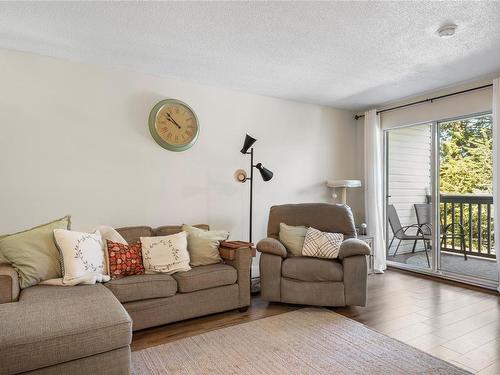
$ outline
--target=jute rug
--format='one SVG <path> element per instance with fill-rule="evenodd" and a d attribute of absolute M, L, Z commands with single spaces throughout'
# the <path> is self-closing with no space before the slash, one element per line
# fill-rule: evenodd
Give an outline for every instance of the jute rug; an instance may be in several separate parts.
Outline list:
<path fill-rule="evenodd" d="M 307 308 L 213 331 L 132 353 L 133 374 L 266 374 L 361 374 L 365 375 L 378 374 L 469 374 L 468 372 L 396 340 L 374 331 L 357 322 L 325 309 Z"/>

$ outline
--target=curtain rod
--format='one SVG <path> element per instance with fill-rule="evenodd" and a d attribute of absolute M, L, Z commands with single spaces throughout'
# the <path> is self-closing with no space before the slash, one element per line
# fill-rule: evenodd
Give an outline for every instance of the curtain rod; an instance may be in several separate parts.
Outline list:
<path fill-rule="evenodd" d="M 435 97 L 429 98 L 414 102 L 406 104 L 377 111 L 377 115 L 378 114 L 406 107 L 424 103 L 431 102 L 431 103 L 435 100 L 442 99 L 448 97 L 465 93 L 486 88 L 491 87 L 494 85 L 492 84 L 488 84 L 486 85 L 464 90 Z M 356 115 L 354 116 L 355 120 L 357 120 L 364 117 L 366 115 L 362 114 L 364 115 Z"/>

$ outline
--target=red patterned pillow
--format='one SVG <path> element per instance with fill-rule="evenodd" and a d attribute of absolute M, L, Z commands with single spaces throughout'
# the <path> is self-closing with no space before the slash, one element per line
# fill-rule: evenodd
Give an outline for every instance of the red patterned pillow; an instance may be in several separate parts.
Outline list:
<path fill-rule="evenodd" d="M 140 242 L 130 245 L 117 243 L 107 240 L 108 255 L 109 261 L 109 272 L 111 279 L 121 278 L 127 276 L 144 274 L 145 270 L 143 265 L 142 254 L 142 247 Z"/>

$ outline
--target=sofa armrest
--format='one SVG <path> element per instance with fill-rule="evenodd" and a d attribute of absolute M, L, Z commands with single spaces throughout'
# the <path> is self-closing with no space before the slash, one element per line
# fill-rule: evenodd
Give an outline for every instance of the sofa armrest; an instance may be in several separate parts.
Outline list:
<path fill-rule="evenodd" d="M 238 248 L 236 252 L 235 256 L 233 260 L 229 260 L 225 259 L 223 262 L 234 267 L 237 271 L 237 280 L 239 287 L 239 308 L 251 305 L 250 304 L 250 282 L 251 274 L 252 254 L 252 250 L 249 246 L 244 248 Z"/>
<path fill-rule="evenodd" d="M 13 267 L 8 264 L 0 264 L 0 304 L 5 303 L 17 301 L 20 291 L 20 287 L 19 282 L 18 275 L 16 271 Z"/>
<path fill-rule="evenodd" d="M 341 262 L 345 258 L 358 255 L 370 255 L 370 247 L 363 241 L 356 238 L 351 238 L 346 240 L 341 244 L 338 257 Z"/>
<path fill-rule="evenodd" d="M 280 256 L 282 258 L 286 258 L 287 256 L 287 251 L 284 245 L 279 241 L 273 238 L 265 238 L 263 239 L 257 243 L 257 250 L 263 253 L 271 254 Z"/>

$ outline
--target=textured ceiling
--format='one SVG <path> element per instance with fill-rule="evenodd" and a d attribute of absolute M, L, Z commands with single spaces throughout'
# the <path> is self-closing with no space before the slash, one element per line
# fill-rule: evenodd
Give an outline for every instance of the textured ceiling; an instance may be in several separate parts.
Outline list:
<path fill-rule="evenodd" d="M 13 3 L 0 3 L 0 47 L 90 63 L 130 69 L 147 73 L 301 101 L 317 103 L 358 110 L 449 85 L 500 72 L 500 2 L 317 2 L 282 2 L 220 3 L 216 2 L 150 3 L 94 3 L 86 2 L 54 3 Z M 437 37 L 435 31 L 446 21 L 458 24 L 457 36 L 447 39 Z"/>

